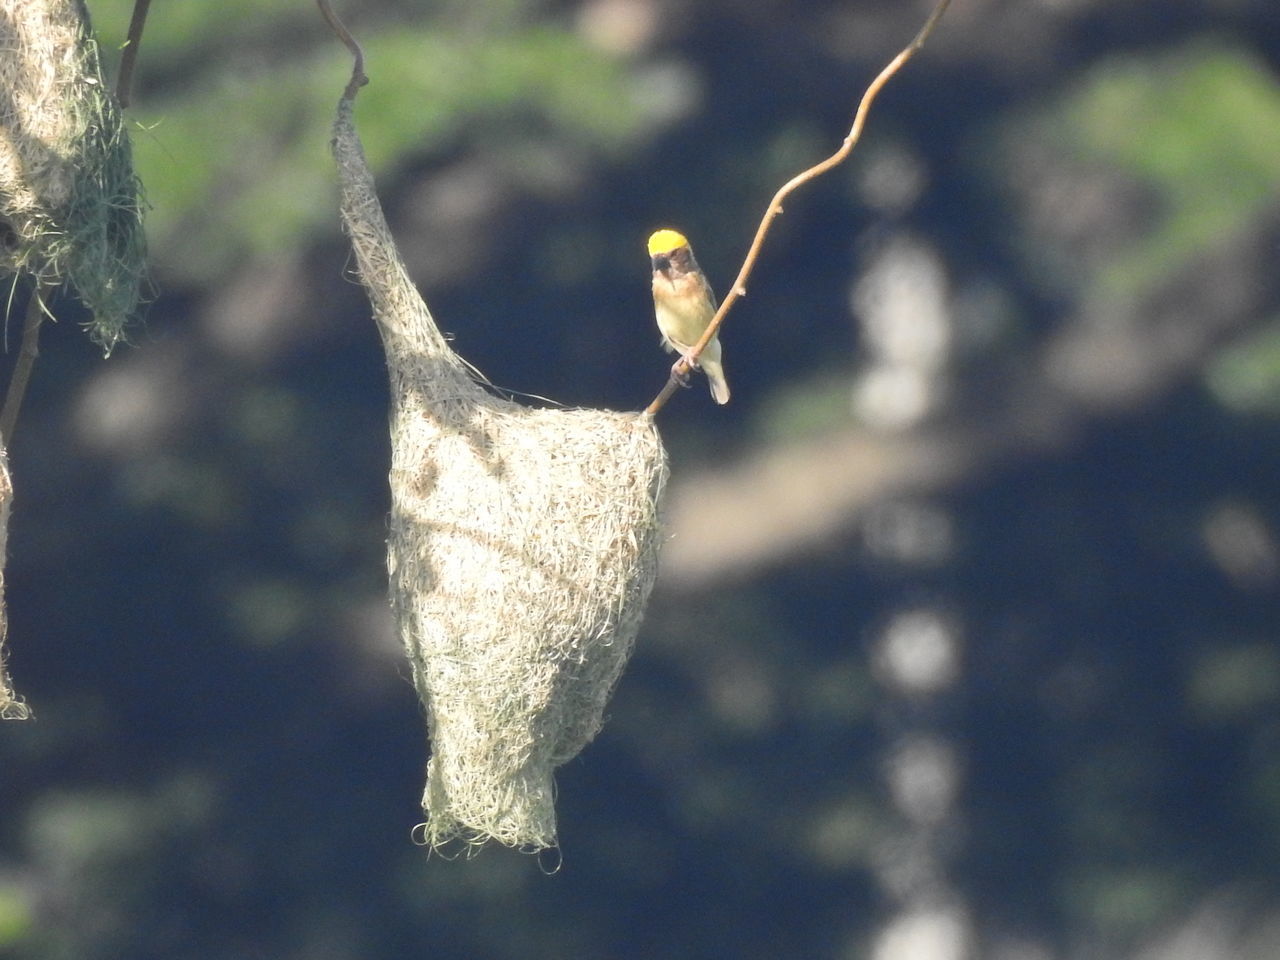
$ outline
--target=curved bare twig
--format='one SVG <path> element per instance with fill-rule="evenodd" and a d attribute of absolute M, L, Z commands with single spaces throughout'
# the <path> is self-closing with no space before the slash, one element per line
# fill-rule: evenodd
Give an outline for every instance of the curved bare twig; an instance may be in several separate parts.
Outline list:
<path fill-rule="evenodd" d="M 320 11 L 331 28 L 353 55 L 353 66 L 351 79 L 344 91 L 344 100 L 354 100 L 359 88 L 369 83 L 364 71 L 364 60 L 362 48 L 336 14 L 327 0 L 317 0 Z"/>
<path fill-rule="evenodd" d="M 149 6 L 151 0 L 135 0 L 134 7 L 128 31 L 126 43 L 122 53 L 116 88 L 116 99 L 122 110 L 130 105 L 132 81 Z"/>
<path fill-rule="evenodd" d="M 34 365 L 39 355 L 38 342 L 39 329 L 47 311 L 42 297 L 43 285 L 38 282 L 33 287 L 26 309 L 21 344 L 14 370 L 11 377 L 0 414 L 0 441 L 6 450 L 11 448 L 18 417 Z"/>
<path fill-rule="evenodd" d="M 913 39 L 880 73 L 867 88 L 859 104 L 852 127 L 838 150 L 827 158 L 796 175 L 776 192 L 763 217 L 736 280 L 725 296 L 703 335 L 687 356 L 678 362 L 663 389 L 644 411 L 651 416 L 657 413 L 682 383 L 679 377 L 687 373 L 704 348 L 716 334 L 732 304 L 746 293 L 746 281 L 754 267 L 765 237 L 774 219 L 783 212 L 782 201 L 797 188 L 843 162 L 861 137 L 870 107 L 882 88 L 922 46 L 949 5 L 951 0 L 939 0 L 929 18 Z"/>

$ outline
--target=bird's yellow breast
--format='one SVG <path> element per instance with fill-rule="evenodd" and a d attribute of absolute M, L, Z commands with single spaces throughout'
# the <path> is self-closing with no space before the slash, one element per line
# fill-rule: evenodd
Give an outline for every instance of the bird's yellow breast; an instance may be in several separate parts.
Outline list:
<path fill-rule="evenodd" d="M 657 324 L 665 339 L 675 346 L 690 348 L 698 341 L 715 313 L 715 301 L 709 289 L 699 275 L 672 277 L 656 274 L 653 280 L 653 291 Z"/>

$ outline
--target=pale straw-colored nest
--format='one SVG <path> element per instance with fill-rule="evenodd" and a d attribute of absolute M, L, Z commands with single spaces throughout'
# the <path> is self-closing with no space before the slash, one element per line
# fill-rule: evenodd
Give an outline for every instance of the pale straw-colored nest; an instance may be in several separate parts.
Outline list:
<path fill-rule="evenodd" d="M 333 146 L 341 183 L 341 212 L 385 347 L 391 383 L 392 495 L 388 557 L 393 612 L 427 716 L 431 746 L 420 838 L 435 849 L 457 841 L 472 851 L 490 839 L 532 852 L 557 845 L 553 769 L 575 756 L 600 728 L 605 705 L 629 655 L 655 575 L 660 536 L 658 505 L 667 475 L 666 454 L 651 416 L 582 409 L 533 409 L 494 396 L 479 385 L 446 342 L 414 287 L 390 236 L 352 120 L 354 82 L 339 106 Z"/>
<path fill-rule="evenodd" d="M 98 51 L 83 3 L 72 0 L 0 0 L 0 273 L 23 273 L 46 285 L 70 284 L 93 316 L 87 326 L 92 337 L 109 353 L 137 309 L 145 271 L 145 246 L 139 185 L 133 170 L 131 148 L 117 102 L 103 79 Z"/>
<path fill-rule="evenodd" d="M 7 613 L 4 603 L 4 564 L 8 525 L 13 493 L 5 450 L 0 446 L 0 719 L 25 719 L 29 714 L 28 708 L 14 693 L 4 664 L 4 645 L 7 632 Z"/>

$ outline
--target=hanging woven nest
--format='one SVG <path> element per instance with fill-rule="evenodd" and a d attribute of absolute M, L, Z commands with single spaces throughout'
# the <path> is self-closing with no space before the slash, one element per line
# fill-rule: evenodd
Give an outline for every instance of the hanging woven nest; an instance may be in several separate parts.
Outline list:
<path fill-rule="evenodd" d="M 0 159 L 0 273 L 24 273 L 43 286 L 69 283 L 93 316 L 87 325 L 92 338 L 110 352 L 136 311 L 145 272 L 145 246 L 139 185 L 133 170 L 131 148 L 118 104 L 103 78 L 98 51 L 84 4 L 75 0 L 0 0 Z"/>
<path fill-rule="evenodd" d="M 33 302 L 39 307 L 40 288 L 69 283 L 90 311 L 89 333 L 108 353 L 121 337 L 139 302 L 145 267 L 145 248 L 138 183 L 133 170 L 130 145 L 117 102 L 105 82 L 86 7 L 76 0 L 0 0 L 0 201 L 0 274 L 25 275 L 33 281 Z M 12 495 L 7 459 L 0 449 L 0 718 L 22 718 L 29 713 L 13 692 L 2 660 L 7 620 L 3 608 L 3 549 Z"/>
<path fill-rule="evenodd" d="M 456 840 L 476 847 L 491 839 L 532 852 L 557 845 L 553 769 L 575 756 L 600 728 L 605 705 L 630 653 L 656 573 L 659 536 L 658 504 L 667 476 L 666 454 L 651 416 L 594 410 L 532 409 L 494 396 L 479 385 L 446 342 L 414 287 L 390 236 L 353 123 L 354 80 L 338 107 L 333 146 L 341 184 L 341 212 L 385 347 L 391 383 L 392 497 L 388 559 L 393 612 L 427 716 L 432 751 L 423 801 L 427 819 L 420 829 L 423 842 L 437 848 Z"/>
<path fill-rule="evenodd" d="M 0 446 L 0 719 L 25 719 L 29 714 L 28 709 L 15 694 L 10 683 L 4 661 L 4 645 L 7 632 L 7 613 L 4 603 L 4 563 L 6 556 L 7 531 L 13 492 L 5 450 Z"/>

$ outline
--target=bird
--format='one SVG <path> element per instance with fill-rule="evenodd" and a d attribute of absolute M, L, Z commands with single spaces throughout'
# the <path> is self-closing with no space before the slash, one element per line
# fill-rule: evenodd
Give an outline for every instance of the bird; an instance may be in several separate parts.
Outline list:
<path fill-rule="evenodd" d="M 694 345 L 699 341 L 717 310 L 717 300 L 705 275 L 698 265 L 687 238 L 675 229 L 663 228 L 649 236 L 647 247 L 652 267 L 652 288 L 656 319 L 665 348 L 687 360 Z M 713 336 L 692 366 L 703 370 L 708 378 L 712 397 L 717 404 L 726 404 L 731 397 L 722 362 L 722 351 L 718 336 Z"/>

